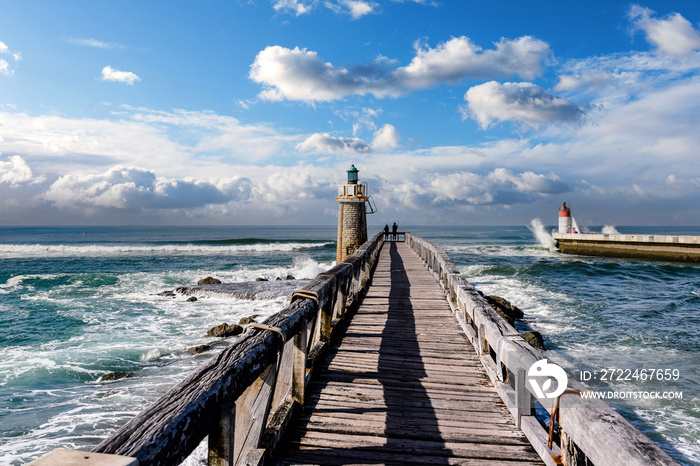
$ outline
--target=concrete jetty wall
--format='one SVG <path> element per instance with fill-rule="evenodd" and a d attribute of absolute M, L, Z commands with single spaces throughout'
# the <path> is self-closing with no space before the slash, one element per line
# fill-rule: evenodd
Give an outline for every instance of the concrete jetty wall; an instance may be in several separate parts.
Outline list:
<path fill-rule="evenodd" d="M 553 233 L 552 236 L 555 240 L 559 251 L 563 253 L 596 256 L 603 256 L 625 258 L 631 258 L 700 263 L 700 236 L 654 235 L 594 234 L 583 234 Z"/>

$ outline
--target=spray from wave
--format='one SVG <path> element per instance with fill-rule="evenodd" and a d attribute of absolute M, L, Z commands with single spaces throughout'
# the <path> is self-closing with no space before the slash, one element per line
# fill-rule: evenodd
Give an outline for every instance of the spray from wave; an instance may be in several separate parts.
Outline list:
<path fill-rule="evenodd" d="M 539 243 L 543 246 L 547 248 L 551 251 L 556 251 L 557 249 L 553 238 L 551 234 L 546 231 L 544 226 L 539 218 L 531 219 L 530 225 L 528 227 L 532 232 Z"/>
<path fill-rule="evenodd" d="M 618 235 L 620 234 L 618 230 L 614 227 L 616 226 L 609 225 L 605 225 L 602 229 L 602 234 Z"/>

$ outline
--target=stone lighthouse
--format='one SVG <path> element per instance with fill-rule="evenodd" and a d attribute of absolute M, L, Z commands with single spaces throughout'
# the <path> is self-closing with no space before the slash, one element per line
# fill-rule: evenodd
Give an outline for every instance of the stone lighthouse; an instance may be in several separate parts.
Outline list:
<path fill-rule="evenodd" d="M 358 170 L 353 164 L 347 172 L 347 183 L 338 186 L 338 195 L 335 199 L 339 202 L 339 212 L 336 262 L 340 263 L 355 252 L 367 239 L 366 203 L 368 201 L 366 185 L 358 183 Z"/>

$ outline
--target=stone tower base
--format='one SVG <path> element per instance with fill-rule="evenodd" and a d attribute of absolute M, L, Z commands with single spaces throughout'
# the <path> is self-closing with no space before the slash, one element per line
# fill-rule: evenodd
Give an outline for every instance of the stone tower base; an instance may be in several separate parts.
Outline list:
<path fill-rule="evenodd" d="M 337 247 L 336 262 L 340 263 L 355 252 L 359 247 L 367 241 L 366 202 L 347 202 L 339 201 L 339 208 L 338 235 Z"/>

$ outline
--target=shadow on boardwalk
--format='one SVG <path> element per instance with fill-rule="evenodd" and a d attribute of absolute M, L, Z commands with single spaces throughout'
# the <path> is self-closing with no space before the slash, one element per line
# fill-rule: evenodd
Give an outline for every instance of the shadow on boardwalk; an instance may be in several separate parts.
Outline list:
<path fill-rule="evenodd" d="M 331 465 L 354 464 L 448 464 L 452 452 L 446 448 L 430 398 L 421 381 L 427 375 L 421 356 L 411 296 L 410 281 L 396 243 L 388 243 L 388 259 L 379 264 L 375 276 L 382 277 L 374 289 L 383 290 L 370 296 L 381 303 L 362 307 L 351 322 L 362 321 L 344 329 L 341 342 L 352 340 L 352 344 L 335 343 L 319 376 L 309 387 L 308 400 L 301 417 L 302 423 L 297 426 L 288 443 L 289 447 L 279 464 L 318 464 Z"/>
<path fill-rule="evenodd" d="M 386 451 L 410 454 L 412 440 L 423 440 L 431 442 L 431 464 L 448 464 L 448 458 L 453 453 L 445 447 L 445 443 L 440 433 L 438 422 L 431 400 L 421 381 L 427 376 L 421 356 L 411 296 L 411 284 L 402 259 L 398 252 L 396 243 L 390 243 L 391 283 L 386 323 L 382 333 L 377 378 L 382 385 L 386 404 Z"/>

